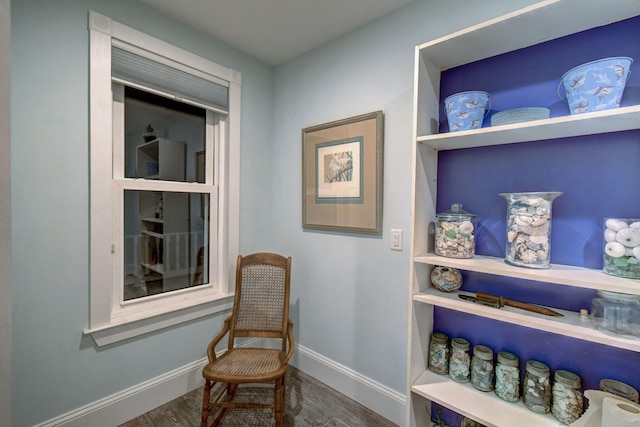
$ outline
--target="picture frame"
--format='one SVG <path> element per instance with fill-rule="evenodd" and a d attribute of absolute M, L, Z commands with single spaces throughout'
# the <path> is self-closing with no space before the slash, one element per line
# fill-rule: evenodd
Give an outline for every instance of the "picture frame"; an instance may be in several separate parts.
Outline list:
<path fill-rule="evenodd" d="M 367 234 L 382 234 L 383 179 L 384 119 L 382 110 L 323 124 L 304 128 L 302 134 L 302 229 Z"/>

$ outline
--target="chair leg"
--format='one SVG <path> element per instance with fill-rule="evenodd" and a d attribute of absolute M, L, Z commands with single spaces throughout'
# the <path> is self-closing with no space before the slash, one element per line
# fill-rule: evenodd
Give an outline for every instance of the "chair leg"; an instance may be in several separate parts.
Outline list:
<path fill-rule="evenodd" d="M 201 427 L 207 427 L 207 420 L 209 415 L 210 409 L 210 400 L 211 382 L 207 379 L 205 383 L 203 395 L 203 401 L 201 417 L 202 418 L 201 423 Z"/>
<path fill-rule="evenodd" d="M 275 381 L 274 405 L 275 415 L 276 427 L 280 427 L 282 426 L 284 407 L 284 377 Z"/>

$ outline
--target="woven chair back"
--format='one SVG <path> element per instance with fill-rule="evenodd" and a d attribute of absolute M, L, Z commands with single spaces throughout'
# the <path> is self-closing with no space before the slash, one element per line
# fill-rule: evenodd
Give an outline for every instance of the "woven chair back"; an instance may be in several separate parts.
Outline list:
<path fill-rule="evenodd" d="M 286 334 L 289 304 L 290 274 L 291 259 L 276 254 L 266 253 L 260 253 L 238 257 L 236 276 L 236 289 L 230 344 L 235 337 L 261 337 L 280 338 L 284 340 Z"/>

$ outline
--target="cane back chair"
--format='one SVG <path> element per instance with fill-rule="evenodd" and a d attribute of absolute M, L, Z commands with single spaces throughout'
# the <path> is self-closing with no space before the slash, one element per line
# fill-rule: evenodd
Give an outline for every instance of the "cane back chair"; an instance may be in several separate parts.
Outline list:
<path fill-rule="evenodd" d="M 253 409 L 274 408 L 276 427 L 281 427 L 284 411 L 285 375 L 289 360 L 294 351 L 293 324 L 289 317 L 291 257 L 286 258 L 280 255 L 271 253 L 257 253 L 237 258 L 235 295 L 232 315 L 225 319 L 223 328 L 207 347 L 209 363 L 203 368 L 202 374 L 205 379 L 202 414 L 202 427 L 206 427 L 209 416 L 213 409 L 217 410 L 210 426 L 217 426 L 228 408 L 246 408 Z M 274 403 L 234 401 L 234 394 L 240 384 L 275 382 Z M 257 339 L 260 344 L 268 338 L 279 341 L 278 348 L 237 346 L 236 338 Z M 214 348 L 228 334 L 228 349 L 218 357 Z M 211 391 L 217 383 L 225 385 L 212 400 Z"/>

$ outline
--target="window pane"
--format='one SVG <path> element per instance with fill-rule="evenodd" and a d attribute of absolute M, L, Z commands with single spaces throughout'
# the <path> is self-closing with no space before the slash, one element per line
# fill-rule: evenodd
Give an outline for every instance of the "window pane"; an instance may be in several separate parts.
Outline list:
<path fill-rule="evenodd" d="M 206 110 L 136 89 L 125 86 L 125 177 L 132 178 L 158 179 L 168 181 L 197 182 L 196 153 L 205 152 L 205 136 Z"/>
<path fill-rule="evenodd" d="M 137 191 L 127 190 L 124 195 L 125 199 L 124 225 L 125 229 L 124 244 L 124 301 L 136 298 L 177 290 L 208 283 L 209 279 L 209 195 L 200 193 Z"/>

